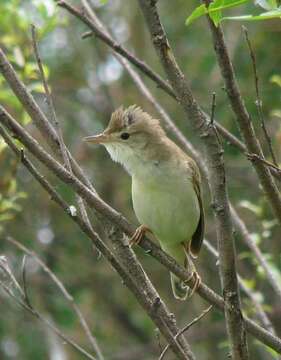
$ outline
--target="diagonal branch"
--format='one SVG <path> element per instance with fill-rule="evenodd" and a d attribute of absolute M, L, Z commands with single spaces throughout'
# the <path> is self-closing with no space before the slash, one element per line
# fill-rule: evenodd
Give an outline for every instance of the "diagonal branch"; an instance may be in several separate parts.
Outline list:
<path fill-rule="evenodd" d="M 15 294 L 10 285 L 8 286 L 4 281 L 0 280 L 0 288 L 2 288 L 11 299 L 15 301 L 20 307 L 27 311 L 44 324 L 48 327 L 59 337 L 74 348 L 77 352 L 81 354 L 85 357 L 91 360 L 96 360 L 96 358 L 89 353 L 83 348 L 74 341 L 68 337 L 48 319 L 46 318 L 31 305 L 29 301 L 25 296 L 24 290 L 22 290 L 9 267 L 5 264 L 5 269 L 3 266 L 3 260 L 0 266 L 6 273 L 9 277 L 11 281 L 11 285 L 16 288 L 20 291 L 20 295 L 18 296 Z"/>
<path fill-rule="evenodd" d="M 244 32 L 246 40 L 249 50 L 253 68 L 254 78 L 255 87 L 256 95 L 256 99 L 255 103 L 257 107 L 258 113 L 265 139 L 268 145 L 269 151 L 271 155 L 273 162 L 276 167 L 278 167 L 277 161 L 273 150 L 272 143 L 271 139 L 268 133 L 265 123 L 263 111 L 263 106 L 261 98 L 260 99 L 259 82 L 258 74 L 257 72 L 256 57 L 248 35 L 248 31 L 246 27 L 244 25 L 242 28 Z"/>
<path fill-rule="evenodd" d="M 189 330 L 191 326 L 192 326 L 198 322 L 206 315 L 207 315 L 212 308 L 212 305 L 206 309 L 198 316 L 195 318 L 182 329 L 179 332 L 176 336 L 176 338 L 180 335 Z M 167 352 L 169 348 L 169 345 L 167 345 L 162 352 L 158 360 L 163 360 L 165 355 Z"/>
<path fill-rule="evenodd" d="M 164 336 L 179 359 L 195 359 L 187 343 L 182 337 L 178 341 L 173 337 L 179 332 L 175 322 L 174 317 L 167 308 L 151 284 L 142 268 L 140 270 L 141 275 L 136 271 L 136 267 L 134 264 L 135 258 L 129 257 L 130 264 L 126 263 L 123 257 L 121 259 L 125 265 L 121 264 L 117 256 L 113 253 L 109 249 L 83 218 L 79 216 L 73 216 L 69 206 L 54 189 L 45 178 L 41 175 L 27 158 L 23 156 L 22 162 L 45 190 L 50 194 L 52 199 L 61 207 L 72 220 L 76 222 L 81 229 L 110 263 L 123 279 L 124 283 L 133 293 L 138 301 Z M 62 172 L 67 177 L 63 179 L 67 183 L 74 181 L 80 184 L 88 194 L 92 194 L 98 202 L 102 200 L 92 192 L 76 178 L 50 156 L 37 144 L 41 150 L 44 158 L 47 154 L 48 161 L 54 164 L 57 169 L 60 168 Z M 120 248 L 123 254 L 128 257 L 128 250 L 132 253 L 127 243 L 123 242 L 123 233 L 115 233 L 111 236 L 122 237 L 118 242 L 116 239 L 114 245 Z M 14 144 L 8 134 L 0 125 L 0 133 L 7 143 L 18 156 L 20 156 L 20 152 Z M 117 215 L 118 219 L 123 218 L 127 226 L 133 227 L 120 214 L 114 212 L 115 216 Z M 105 205 L 108 210 L 111 208 L 102 201 L 101 209 Z M 31 136 L 23 130 L 26 136 L 31 140 Z M 85 196 L 79 191 L 77 192 L 86 200 Z M 143 285 L 140 287 L 138 281 Z M 17 123 L 18 128 L 22 127 Z"/>
<path fill-rule="evenodd" d="M 259 301 L 257 301 L 255 297 L 245 284 L 244 280 L 243 280 L 239 274 L 238 275 L 238 280 L 240 288 L 244 291 L 244 292 L 251 300 L 253 304 L 256 309 L 258 317 L 259 317 L 261 322 L 265 328 L 269 330 L 272 334 L 276 335 L 275 330 L 270 320 L 265 312 L 262 307 L 262 306 Z M 204 244 L 206 248 L 209 252 L 210 253 L 218 259 L 219 255 L 217 251 L 212 245 L 210 242 L 205 239 Z"/>
<path fill-rule="evenodd" d="M 74 176 L 70 174 L 57 162 L 45 152 L 42 148 L 4 109 L 0 110 L 0 119 L 3 125 L 11 129 L 12 131 L 31 152 L 36 157 L 65 183 L 69 185 L 82 196 L 89 206 L 94 208 L 108 218 L 111 222 L 124 231 L 127 235 L 131 236 L 135 230 L 122 215 L 103 202 L 102 199 L 84 185 Z M 143 249 L 149 254 L 155 258 L 169 270 L 184 281 L 190 278 L 190 273 L 180 266 L 169 256 L 156 245 L 145 237 L 140 244 Z M 245 317 L 245 322 L 247 330 L 261 341 L 281 353 L 281 340 L 274 336 L 251 320 Z M 198 290 L 198 294 L 203 298 L 212 304 L 218 309 L 223 311 L 224 307 L 223 299 L 206 286 L 203 283 Z M 84 232 L 92 239 L 97 239 L 87 228 L 81 226 Z M 96 242 L 96 246 L 104 255 L 103 243 Z M 194 286 L 194 281 L 190 280 L 188 284 L 190 287 Z M 112 263 L 112 257 L 107 254 L 106 258 Z M 78 221 L 80 217 L 74 217 L 73 220 Z M 63 209 L 70 215 L 67 207 Z"/>
<path fill-rule="evenodd" d="M 29 249 L 22 244 L 18 241 L 11 237 L 7 237 L 6 240 L 10 243 L 17 247 L 27 255 L 31 256 L 42 268 L 48 275 L 58 288 L 73 310 L 76 314 L 82 327 L 92 346 L 95 352 L 97 353 L 98 359 L 103 360 L 104 358 L 98 345 L 96 340 L 93 336 L 85 318 L 82 313 L 80 309 L 75 302 L 73 297 L 68 291 L 62 282 L 55 274 L 40 258 L 35 252 Z"/>
<path fill-rule="evenodd" d="M 59 144 L 59 148 L 57 149 L 57 153 L 63 161 L 66 167 L 70 173 L 74 173 L 73 172 L 71 161 L 71 156 L 64 142 L 63 135 L 59 120 L 56 115 L 54 104 L 44 72 L 44 70 L 39 52 L 37 42 L 36 29 L 34 25 L 31 25 L 32 39 L 32 43 L 36 60 L 38 65 L 40 75 L 42 83 L 44 88 L 46 101 L 48 107 L 51 123 L 46 117 L 47 122 L 46 123 L 51 131 L 52 127 L 51 122 L 53 125 L 56 132 Z M 91 223 L 90 223 L 85 205 L 82 199 L 77 196 L 76 198 L 79 210 L 81 214 L 88 223 L 91 228 Z M 37 126 L 37 127 L 44 138 L 44 133 L 41 128 Z M 101 355 L 101 351 L 97 348 L 97 352 Z M 74 169 L 76 167 L 73 160 Z M 50 141 L 53 143 L 53 139 Z"/>
<path fill-rule="evenodd" d="M 98 22 L 93 19 L 91 19 L 78 9 L 74 7 L 67 2 L 63 0 L 56 0 L 58 5 L 66 10 L 86 24 L 91 30 L 82 36 L 84 38 L 95 35 L 96 36 L 113 50 L 113 52 L 121 56 L 126 59 L 135 66 L 143 73 L 156 83 L 156 85 L 168 94 L 168 95 L 177 100 L 176 96 L 173 90 L 169 84 L 142 61 L 119 44 L 110 36 L 106 30 L 105 32 Z M 236 137 L 220 124 L 216 122 L 214 122 L 217 129 L 226 141 L 236 147 L 240 152 L 245 153 L 246 149 L 245 145 Z M 281 180 L 280 173 L 279 175 L 273 168 L 269 170 L 277 179 Z M 209 116 L 205 114 L 207 117 Z"/>

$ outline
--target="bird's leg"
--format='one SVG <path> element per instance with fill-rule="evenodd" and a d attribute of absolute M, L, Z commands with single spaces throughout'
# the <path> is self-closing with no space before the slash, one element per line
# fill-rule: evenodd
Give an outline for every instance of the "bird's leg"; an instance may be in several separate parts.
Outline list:
<path fill-rule="evenodd" d="M 129 244 L 132 248 L 132 246 L 138 244 L 141 240 L 147 231 L 152 233 L 152 231 L 145 225 L 140 225 L 136 230 L 132 237 L 131 238 L 129 242 Z"/>
<path fill-rule="evenodd" d="M 195 279 L 194 285 L 190 289 L 190 291 L 188 295 L 188 298 L 191 298 L 195 292 L 200 286 L 202 281 L 200 276 L 196 270 L 192 273 L 191 277 L 187 280 L 185 281 L 188 281 L 194 277 Z"/>
<path fill-rule="evenodd" d="M 188 269 L 189 267 L 190 271 L 192 268 L 192 272 L 190 277 L 184 281 L 184 284 L 188 286 L 190 289 L 188 296 L 188 298 L 191 298 L 195 292 L 200 286 L 202 281 L 200 276 L 197 271 L 193 263 L 190 259 L 189 255 L 186 250 L 185 246 L 184 245 L 184 250 L 186 253 L 186 258 L 184 266 Z M 193 277 L 195 280 L 194 285 L 193 283 L 192 289 L 188 284 L 188 283 Z"/>

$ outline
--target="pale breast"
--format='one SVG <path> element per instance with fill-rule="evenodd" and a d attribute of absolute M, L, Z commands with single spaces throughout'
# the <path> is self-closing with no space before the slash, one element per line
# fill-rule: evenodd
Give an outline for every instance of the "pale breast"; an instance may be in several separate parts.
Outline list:
<path fill-rule="evenodd" d="M 197 196 L 194 190 L 191 180 L 186 176 L 168 173 L 155 178 L 147 177 L 147 179 L 139 179 L 133 176 L 132 179 L 132 196 L 134 209 L 139 222 L 149 227 L 162 244 L 177 243 L 190 240 L 197 227 L 200 215 L 200 211 Z"/>

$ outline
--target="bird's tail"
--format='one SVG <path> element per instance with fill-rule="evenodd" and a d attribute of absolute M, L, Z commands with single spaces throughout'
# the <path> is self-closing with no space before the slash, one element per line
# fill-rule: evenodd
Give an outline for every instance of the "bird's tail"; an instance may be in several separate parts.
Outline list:
<path fill-rule="evenodd" d="M 163 250 L 165 251 L 171 256 L 181 265 L 187 267 L 189 262 L 188 257 L 188 255 L 183 245 L 184 244 L 173 244 L 169 246 L 165 245 L 165 246 L 162 245 Z M 180 279 L 172 273 L 170 273 L 172 290 L 175 298 L 184 301 L 187 297 L 189 290 L 188 286 Z"/>

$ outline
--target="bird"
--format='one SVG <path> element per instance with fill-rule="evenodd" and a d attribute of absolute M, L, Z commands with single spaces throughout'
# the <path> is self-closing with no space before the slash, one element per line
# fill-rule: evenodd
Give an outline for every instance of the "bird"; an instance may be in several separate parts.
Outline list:
<path fill-rule="evenodd" d="M 132 246 L 140 242 L 145 233 L 150 232 L 158 241 L 161 248 L 177 262 L 186 268 L 190 265 L 190 259 L 198 256 L 203 241 L 205 224 L 201 185 L 201 179 L 199 169 L 195 161 L 189 156 L 174 142 L 167 136 L 159 121 L 136 105 L 132 105 L 126 108 L 122 106 L 113 112 L 108 125 L 102 133 L 85 137 L 85 142 L 103 145 L 113 161 L 120 163 L 131 176 L 132 184 L 131 188 L 133 208 L 140 225 L 136 230 L 129 243 Z M 193 264 L 192 278 L 194 276 L 194 284 L 192 290 L 186 285 L 187 281 L 183 281 L 171 272 L 170 276 L 173 294 L 176 299 L 183 300 L 190 296 L 197 290 L 201 283 L 201 279 Z"/>

